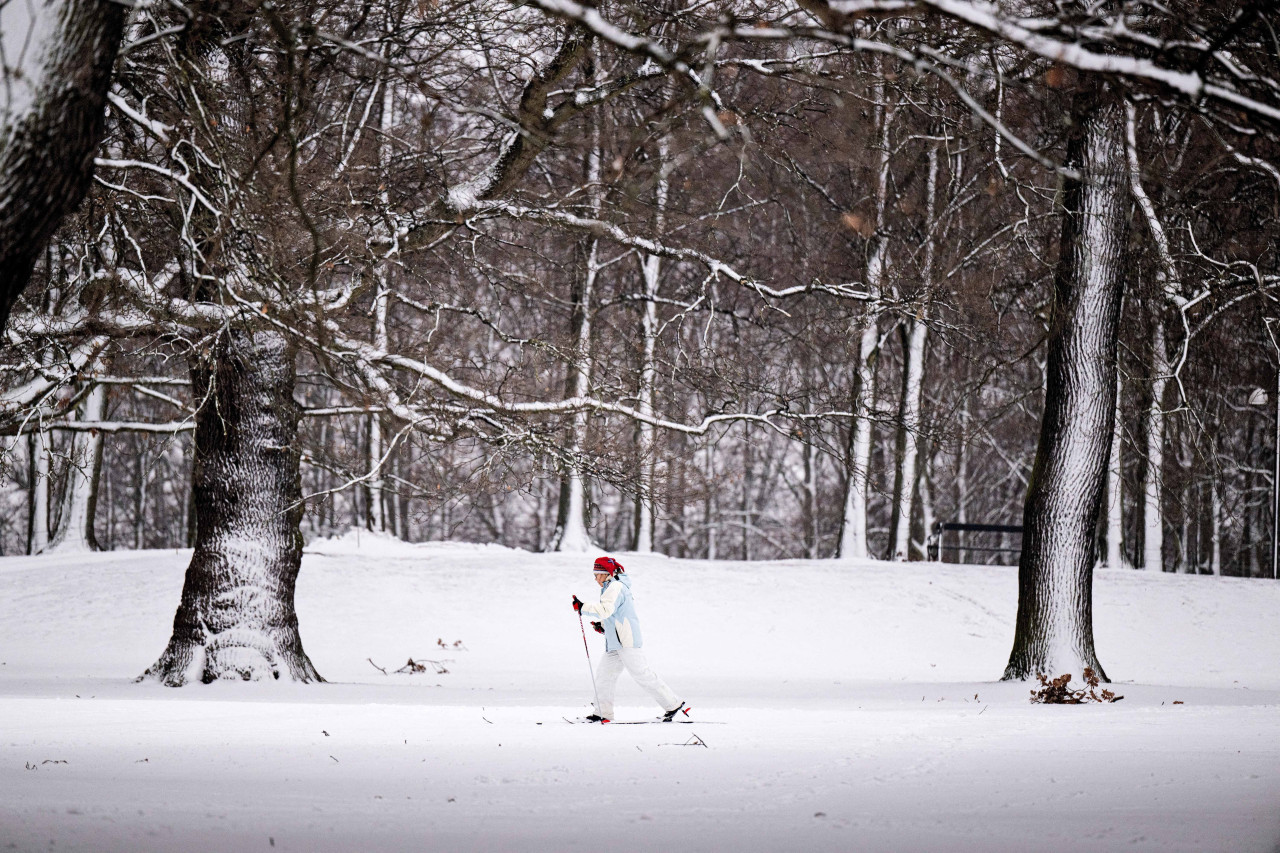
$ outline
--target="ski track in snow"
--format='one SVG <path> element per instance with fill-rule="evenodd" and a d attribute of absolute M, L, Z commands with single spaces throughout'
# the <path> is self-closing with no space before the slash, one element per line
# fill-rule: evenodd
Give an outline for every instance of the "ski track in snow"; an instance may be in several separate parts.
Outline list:
<path fill-rule="evenodd" d="M 620 554 L 632 575 L 650 661 L 702 718 L 725 725 L 569 726 L 561 719 L 587 713 L 591 687 L 570 595 L 592 593 L 589 555 L 533 555 L 494 546 L 399 543 L 366 534 L 311 545 L 298 580 L 298 607 L 304 646 L 329 685 L 223 683 L 174 689 L 132 682 L 166 644 L 190 551 L 0 558 L 0 849 L 104 851 L 602 850 L 1151 851 L 1276 851 L 1280 838 L 1280 583 L 1099 570 L 1094 587 L 1099 656 L 1125 700 L 1109 706 L 1043 707 L 1027 702 L 1029 685 L 996 683 L 1009 651 L 1016 600 L 1016 569 L 850 561 L 706 562 Z M 639 721 L 659 711 L 623 676 L 619 714 Z M 441 660 L 449 673 L 383 676 L 366 659 L 393 671 L 409 658 Z M 589 633 L 595 663 L 602 645 Z"/>

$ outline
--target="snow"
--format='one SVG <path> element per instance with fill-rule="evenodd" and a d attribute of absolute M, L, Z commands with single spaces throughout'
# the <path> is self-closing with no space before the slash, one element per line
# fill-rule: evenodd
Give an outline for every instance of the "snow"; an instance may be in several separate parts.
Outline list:
<path fill-rule="evenodd" d="M 693 707 L 696 724 L 599 727 L 562 721 L 586 712 L 592 690 L 570 595 L 593 592 L 589 557 L 460 544 L 410 545 L 364 532 L 308 547 L 297 587 L 303 645 L 330 685 L 220 683 L 175 689 L 131 681 L 165 648 L 189 550 L 0 558 L 0 850 L 602 850 L 1045 850 L 1274 851 L 1280 838 L 1280 644 L 1280 585 L 1267 581 L 1100 570 L 1095 581 L 1095 618 L 1100 658 L 1125 699 L 1115 706 L 1032 706 L 1027 685 L 996 683 L 1010 650 L 1017 574 L 1013 568 L 852 561 L 705 562 L 626 554 L 652 665 Z M 649 719 L 659 710 L 623 676 L 618 711 L 626 719 Z M 447 674 L 383 675 L 369 661 L 393 671 L 408 659 L 441 661 Z M 603 643 L 588 631 L 595 662 Z"/>

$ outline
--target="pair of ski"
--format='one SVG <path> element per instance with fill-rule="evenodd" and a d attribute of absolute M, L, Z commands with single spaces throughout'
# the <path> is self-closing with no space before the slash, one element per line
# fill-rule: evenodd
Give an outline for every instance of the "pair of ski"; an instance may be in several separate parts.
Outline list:
<path fill-rule="evenodd" d="M 725 724 L 720 722 L 694 720 L 674 720 L 668 721 L 659 719 L 636 721 L 611 721 L 607 723 L 599 723 L 595 721 L 589 721 L 584 718 L 572 718 L 562 717 L 564 721 L 570 724 L 605 725 L 645 725 L 649 724 L 668 725 L 674 724 L 679 725 L 692 725 L 696 724 L 711 725 Z"/>

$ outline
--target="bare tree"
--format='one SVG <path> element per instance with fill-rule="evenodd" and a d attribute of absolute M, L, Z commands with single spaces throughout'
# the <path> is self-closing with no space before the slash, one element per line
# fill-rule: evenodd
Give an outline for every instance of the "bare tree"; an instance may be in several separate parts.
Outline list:
<path fill-rule="evenodd" d="M 1105 679 L 1095 651 L 1092 622 L 1092 582 L 1095 559 L 1095 533 L 1103 496 L 1115 409 L 1117 328 L 1123 291 L 1123 267 L 1129 211 L 1125 179 L 1123 111 L 1114 96 L 1098 85 L 1076 96 L 1066 164 L 1080 175 L 1064 186 L 1062 238 L 1051 313 L 1044 417 L 1024 515 L 1024 541 L 1019 568 L 1019 600 L 1013 648 L 1004 679 L 1029 679 L 1040 673 L 1074 672 L 1088 666 Z"/>
<path fill-rule="evenodd" d="M 1157 519 L 1177 531 L 1157 562 L 1191 566 L 1205 528 L 1226 574 L 1258 563 L 1268 522 L 1264 417 L 1241 401 L 1272 374 L 1256 351 L 1258 306 L 1276 304 L 1274 59 L 1265 49 L 1269 10 L 1138 6 L 1136 19 L 1106 3 L 1027 10 L 954 0 L 763 3 L 742 20 L 723 4 L 654 9 L 543 0 L 454 4 L 313 0 L 192 18 L 166 6 L 135 11 L 92 198 L 35 270 L 42 292 L 19 300 L 0 352 L 0 431 L 6 435 L 105 436 L 104 544 L 185 544 L 190 520 L 196 549 L 170 645 L 150 673 L 170 684 L 218 678 L 317 678 L 298 639 L 292 601 L 300 536 L 338 533 L 350 523 L 418 537 L 469 538 L 545 549 L 591 506 L 594 542 L 724 558 L 820 555 L 912 554 L 920 521 L 1004 519 L 1022 506 L 1027 529 L 1011 678 L 1094 664 L 1089 597 L 1104 469 L 1112 486 L 1109 515 L 1137 543 L 1143 456 L 1168 455 Z M 1116 344 L 1130 376 L 1146 375 L 1150 352 L 1137 334 L 1117 340 L 1118 316 L 1146 330 L 1150 313 L 1163 318 L 1166 400 L 1139 413 L 1132 381 L 1118 395 Z M 1158 448 L 1118 457 L 1122 427 L 1160 416 Z M 88 378 L 114 388 L 111 419 L 75 410 Z M 1135 202 L 1142 217 L 1122 265 L 1123 223 Z M 58 464 L 40 481 L 80 493 Z M 1065 160 L 1060 121 L 1079 92 Z M 113 377 L 87 377 L 109 343 Z M 1135 105 L 1129 141 L 1116 117 L 1125 99 Z M 561 480 L 570 504 L 553 538 Z M 1239 352 L 1232 365 L 1210 364 L 1226 345 Z M 246 501 L 251 476 L 271 487 Z M 1148 197 L 1156 173 L 1178 176 Z"/>

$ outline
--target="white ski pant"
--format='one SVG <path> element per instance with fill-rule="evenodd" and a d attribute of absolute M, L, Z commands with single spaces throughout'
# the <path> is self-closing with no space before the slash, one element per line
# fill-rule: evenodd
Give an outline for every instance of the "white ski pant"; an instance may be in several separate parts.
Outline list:
<path fill-rule="evenodd" d="M 597 674 L 597 687 L 599 703 L 597 713 L 612 720 L 614 716 L 614 700 L 618 678 L 625 667 L 637 683 L 666 711 L 679 707 L 681 701 L 651 667 L 642 649 L 624 647 L 605 654 L 598 667 Z"/>

